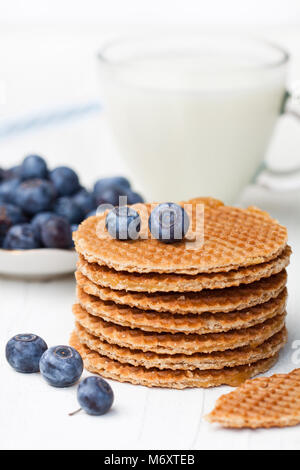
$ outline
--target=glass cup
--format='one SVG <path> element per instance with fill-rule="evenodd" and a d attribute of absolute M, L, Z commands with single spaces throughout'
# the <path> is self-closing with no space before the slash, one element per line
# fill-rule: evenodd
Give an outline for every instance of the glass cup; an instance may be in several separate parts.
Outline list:
<path fill-rule="evenodd" d="M 132 171 L 136 182 L 147 199 L 154 201 L 185 200 L 199 195 L 219 198 L 228 203 L 233 203 L 242 189 L 254 178 L 262 164 L 277 119 L 283 110 L 287 97 L 285 85 L 289 55 L 282 49 L 267 42 L 242 35 L 222 34 L 169 33 L 154 35 L 147 35 L 117 40 L 103 47 L 98 56 L 105 108 L 119 149 Z"/>

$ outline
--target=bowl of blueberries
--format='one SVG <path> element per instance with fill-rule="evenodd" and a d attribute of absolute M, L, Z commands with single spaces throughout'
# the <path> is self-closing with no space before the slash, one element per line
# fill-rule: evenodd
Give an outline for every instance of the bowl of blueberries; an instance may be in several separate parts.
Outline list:
<path fill-rule="evenodd" d="M 44 158 L 38 155 L 27 155 L 21 164 L 8 169 L 0 169 L 0 275 L 11 276 L 25 278 L 47 278 L 74 272 L 76 265 L 76 255 L 72 239 L 72 233 L 77 230 L 79 224 L 88 217 L 95 214 L 98 206 L 104 204 L 118 205 L 120 196 L 126 196 L 128 205 L 144 201 L 141 195 L 132 190 L 130 183 L 125 177 L 113 177 L 101 178 L 95 182 L 93 189 L 89 190 L 82 186 L 78 176 L 72 168 L 65 166 L 60 166 L 50 170 Z"/>

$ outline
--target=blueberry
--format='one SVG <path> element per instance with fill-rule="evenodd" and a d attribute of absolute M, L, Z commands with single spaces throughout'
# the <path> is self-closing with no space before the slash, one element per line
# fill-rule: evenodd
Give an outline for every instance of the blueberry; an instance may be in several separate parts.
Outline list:
<path fill-rule="evenodd" d="M 41 374 L 49 384 L 55 387 L 67 387 L 76 383 L 82 375 L 83 369 L 83 362 L 79 353 L 73 348 L 69 346 L 56 346 L 48 349 L 41 357 L 39 365 Z"/>
<path fill-rule="evenodd" d="M 38 178 L 41 179 L 46 179 L 48 176 L 48 171 L 47 166 L 45 160 L 41 157 L 37 155 L 28 155 L 23 161 L 20 171 L 20 175 L 22 180 L 29 180 Z"/>
<path fill-rule="evenodd" d="M 96 199 L 98 199 L 101 195 L 104 190 L 116 186 L 122 187 L 125 191 L 130 189 L 130 182 L 124 177 L 106 177 L 108 178 L 103 178 L 98 180 L 94 185 L 94 187 L 93 192 Z"/>
<path fill-rule="evenodd" d="M 42 212 L 36 215 L 35 215 L 31 221 L 31 223 L 34 229 L 39 240 L 41 240 L 41 229 L 44 224 L 52 217 L 53 217 L 53 213 L 51 212 Z"/>
<path fill-rule="evenodd" d="M 189 217 L 185 210 L 180 206 L 174 203 L 164 203 L 157 206 L 151 213 L 149 220 L 149 228 L 153 236 L 157 239 L 166 243 L 173 243 L 183 239 L 189 227 Z"/>
<path fill-rule="evenodd" d="M 16 165 L 4 171 L 3 179 L 6 180 L 17 178 L 20 179 L 21 167 L 21 165 Z"/>
<path fill-rule="evenodd" d="M 105 189 L 100 193 L 96 197 L 96 201 L 97 207 L 101 205 L 105 205 L 109 204 L 113 206 L 124 205 L 125 203 L 120 201 L 120 196 L 125 196 L 127 191 L 127 190 L 120 186 L 115 185 Z"/>
<path fill-rule="evenodd" d="M 39 363 L 40 359 L 43 354 L 47 349 L 47 345 L 43 339 L 33 334 L 20 334 L 15 336 L 9 340 L 6 346 L 6 358 L 9 363 L 17 372 L 26 373 L 33 373 L 39 371 Z"/>
<path fill-rule="evenodd" d="M 16 204 L 29 214 L 34 215 L 40 212 L 46 211 L 50 209 L 52 205 L 53 201 L 55 197 L 55 190 L 51 182 L 39 179 L 34 179 L 23 182 L 19 185 L 16 190 L 15 197 Z"/>
<path fill-rule="evenodd" d="M 44 246 L 48 248 L 59 248 L 64 249 L 72 247 L 72 237 L 70 225 L 66 219 L 62 217 L 56 215 L 52 215 L 41 227 L 41 239 Z"/>
<path fill-rule="evenodd" d="M 20 179 L 18 178 L 11 178 L 13 179 L 3 180 L 0 184 L 0 197 L 2 201 L 10 203 L 15 203 L 15 196 L 16 190 L 20 184 Z"/>
<path fill-rule="evenodd" d="M 84 218 L 84 213 L 80 207 L 76 204 L 72 198 L 68 197 L 61 197 L 56 200 L 53 208 L 55 213 L 60 216 L 64 217 L 68 220 L 70 224 L 79 224 Z"/>
<path fill-rule="evenodd" d="M 0 239 L 3 240 L 8 231 L 13 225 L 20 224 L 26 222 L 26 218 L 22 212 L 18 207 L 11 204 L 3 203 L 0 206 Z"/>
<path fill-rule="evenodd" d="M 139 214 L 133 209 L 127 206 L 122 206 L 112 209 L 107 215 L 105 224 L 108 231 L 111 236 L 119 240 L 126 240 L 130 239 L 133 240 L 137 239 L 141 228 L 141 220 Z"/>
<path fill-rule="evenodd" d="M 95 376 L 91 376 L 86 378 L 79 384 L 77 392 L 77 398 L 79 403 L 81 407 L 86 413 L 97 416 L 105 414 L 111 407 L 113 403 L 114 399 L 114 395 L 112 389 L 108 383 L 104 379 Z"/>
<path fill-rule="evenodd" d="M 127 204 L 131 205 L 134 204 L 139 203 L 143 203 L 144 201 L 143 197 L 138 193 L 130 190 L 127 194 Z"/>
<path fill-rule="evenodd" d="M 54 169 L 50 174 L 50 178 L 57 192 L 61 196 L 70 196 L 76 193 L 80 190 L 80 186 L 78 177 L 76 173 L 71 168 L 62 166 Z"/>
<path fill-rule="evenodd" d="M 9 250 L 20 250 L 35 249 L 40 247 L 40 243 L 35 231 L 31 224 L 18 224 L 20 225 L 15 225 L 9 229 L 3 242 L 3 248 Z"/>
<path fill-rule="evenodd" d="M 73 200 L 80 208 L 84 214 L 85 217 L 89 212 L 90 212 L 96 208 L 96 203 L 93 194 L 89 193 L 86 189 L 83 188 L 73 196 Z"/>

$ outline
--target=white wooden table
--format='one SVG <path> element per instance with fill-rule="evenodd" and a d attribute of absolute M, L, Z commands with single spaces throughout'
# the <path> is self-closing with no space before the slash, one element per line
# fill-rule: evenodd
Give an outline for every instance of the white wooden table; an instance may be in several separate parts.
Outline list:
<path fill-rule="evenodd" d="M 12 335 L 22 332 L 32 332 L 40 335 L 51 345 L 66 344 L 73 325 L 71 306 L 74 300 L 75 283 L 73 277 L 46 282 L 28 282 L 0 279 L 1 318 L 0 341 L 1 347 L 0 362 L 1 376 L 0 399 L 0 448 L 14 449 L 18 448 L 31 449 L 57 448 L 62 449 L 212 449 L 249 449 L 268 448 L 277 449 L 300 448 L 299 426 L 293 428 L 252 431 L 248 430 L 239 431 L 223 430 L 204 421 L 203 416 L 211 410 L 217 398 L 223 393 L 229 391 L 230 387 L 203 390 L 199 389 L 179 391 L 174 390 L 154 389 L 111 382 L 115 395 L 113 410 L 103 417 L 91 417 L 82 412 L 70 418 L 67 413 L 76 409 L 76 386 L 66 389 L 56 389 L 47 385 L 39 374 L 25 375 L 14 372 L 5 361 L 4 352 L 5 343 Z M 266 192 L 250 189 L 242 202 L 256 202 L 270 211 L 289 227 L 291 243 L 294 253 L 289 272 L 289 307 L 288 312 L 289 342 L 277 365 L 271 372 L 287 372 L 296 367 L 292 360 L 294 351 L 290 348 L 294 340 L 300 340 L 300 293 L 298 285 L 300 274 L 300 226 L 299 213 L 300 193 L 284 198 L 271 198 Z"/>
<path fill-rule="evenodd" d="M 202 417 L 212 409 L 217 398 L 222 394 L 231 390 L 228 386 L 205 390 L 198 389 L 181 391 L 148 388 L 111 382 L 115 395 L 113 410 L 103 417 L 91 417 L 82 412 L 72 417 L 67 414 L 77 408 L 76 386 L 66 389 L 56 389 L 48 386 L 38 374 L 26 375 L 16 373 L 7 365 L 4 354 L 5 344 L 12 335 L 22 332 L 31 332 L 42 336 L 50 346 L 67 343 L 73 324 L 71 308 L 75 298 L 75 280 L 71 277 L 45 282 L 27 282 L 0 278 L 0 367 L 1 375 L 0 398 L 0 447 L 6 449 L 212 449 L 300 449 L 300 427 L 254 431 L 246 430 L 239 431 L 223 430 L 204 421 Z M 108 134 L 102 131 L 96 117 L 87 117 L 81 122 L 75 121 L 66 125 L 20 136 L 15 139 L 0 142 L 0 165 L 16 163 L 26 152 L 37 151 L 49 158 L 51 165 L 69 163 L 79 170 L 85 183 L 91 182 L 95 175 L 126 172 L 126 168 L 116 155 L 112 156 Z M 242 205 L 255 204 L 269 211 L 289 228 L 290 240 L 294 252 L 289 272 L 289 293 L 288 318 L 289 342 L 280 358 L 279 364 L 270 372 L 287 372 L 298 366 L 292 345 L 295 340 L 300 340 L 300 288 L 300 191 L 285 195 L 274 194 L 255 188 L 249 188 L 241 201 Z M 291 135 L 285 134 L 283 143 L 277 147 L 277 155 L 286 157 L 285 144 L 289 144 L 289 154 L 299 159 L 300 137 L 293 131 Z M 24 55 L 36 41 L 36 37 L 30 37 L 29 45 L 24 39 Z M 295 51 L 299 49 L 300 35 L 295 43 Z M 74 59 L 74 66 L 84 60 L 80 55 L 80 61 Z M 74 44 L 60 41 L 57 51 L 61 51 L 60 44 Z M 80 40 L 73 46 L 77 53 Z M 10 39 L 15 40 L 15 33 Z M 19 45 L 16 41 L 16 52 Z"/>

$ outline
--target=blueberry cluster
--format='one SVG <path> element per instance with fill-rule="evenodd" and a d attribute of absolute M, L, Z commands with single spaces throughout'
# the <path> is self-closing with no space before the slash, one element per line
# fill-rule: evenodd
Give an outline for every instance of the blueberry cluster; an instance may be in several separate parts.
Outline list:
<path fill-rule="evenodd" d="M 44 340 L 38 336 L 33 334 L 18 334 L 11 338 L 6 345 L 6 358 L 8 362 L 17 372 L 24 373 L 32 373 L 40 371 L 46 382 L 55 387 L 68 387 L 74 385 L 81 377 L 83 370 L 83 362 L 79 353 L 73 347 L 61 345 L 49 348 Z M 79 384 L 77 391 L 77 398 L 80 405 L 88 414 L 95 415 L 101 415 L 107 412 L 111 407 L 114 399 L 114 395 L 110 386 L 106 381 L 99 377 L 92 376 L 85 379 Z"/>
<path fill-rule="evenodd" d="M 60 248 L 67 249 L 73 246 L 72 233 L 84 219 L 91 215 L 95 215 L 97 207 L 102 204 L 119 205 L 119 196 L 127 196 L 126 204 L 131 204 L 143 202 L 143 198 L 131 189 L 129 181 L 123 177 L 103 178 L 96 181 L 93 190 L 89 191 L 81 186 L 78 176 L 74 170 L 68 167 L 61 166 L 50 171 L 44 159 L 37 155 L 28 155 L 21 164 L 6 170 L 0 169 L 0 248 L 11 250 L 17 249 L 52 248 Z"/>
<path fill-rule="evenodd" d="M 188 214 L 182 207 L 174 203 L 162 203 L 154 208 L 149 217 L 148 224 L 150 232 L 154 238 L 165 243 L 175 243 L 183 239 L 189 228 L 190 223 Z M 112 209 L 106 216 L 106 229 L 113 238 L 120 240 L 136 240 L 141 229 L 141 219 L 137 211 L 132 208 L 125 206 Z"/>

